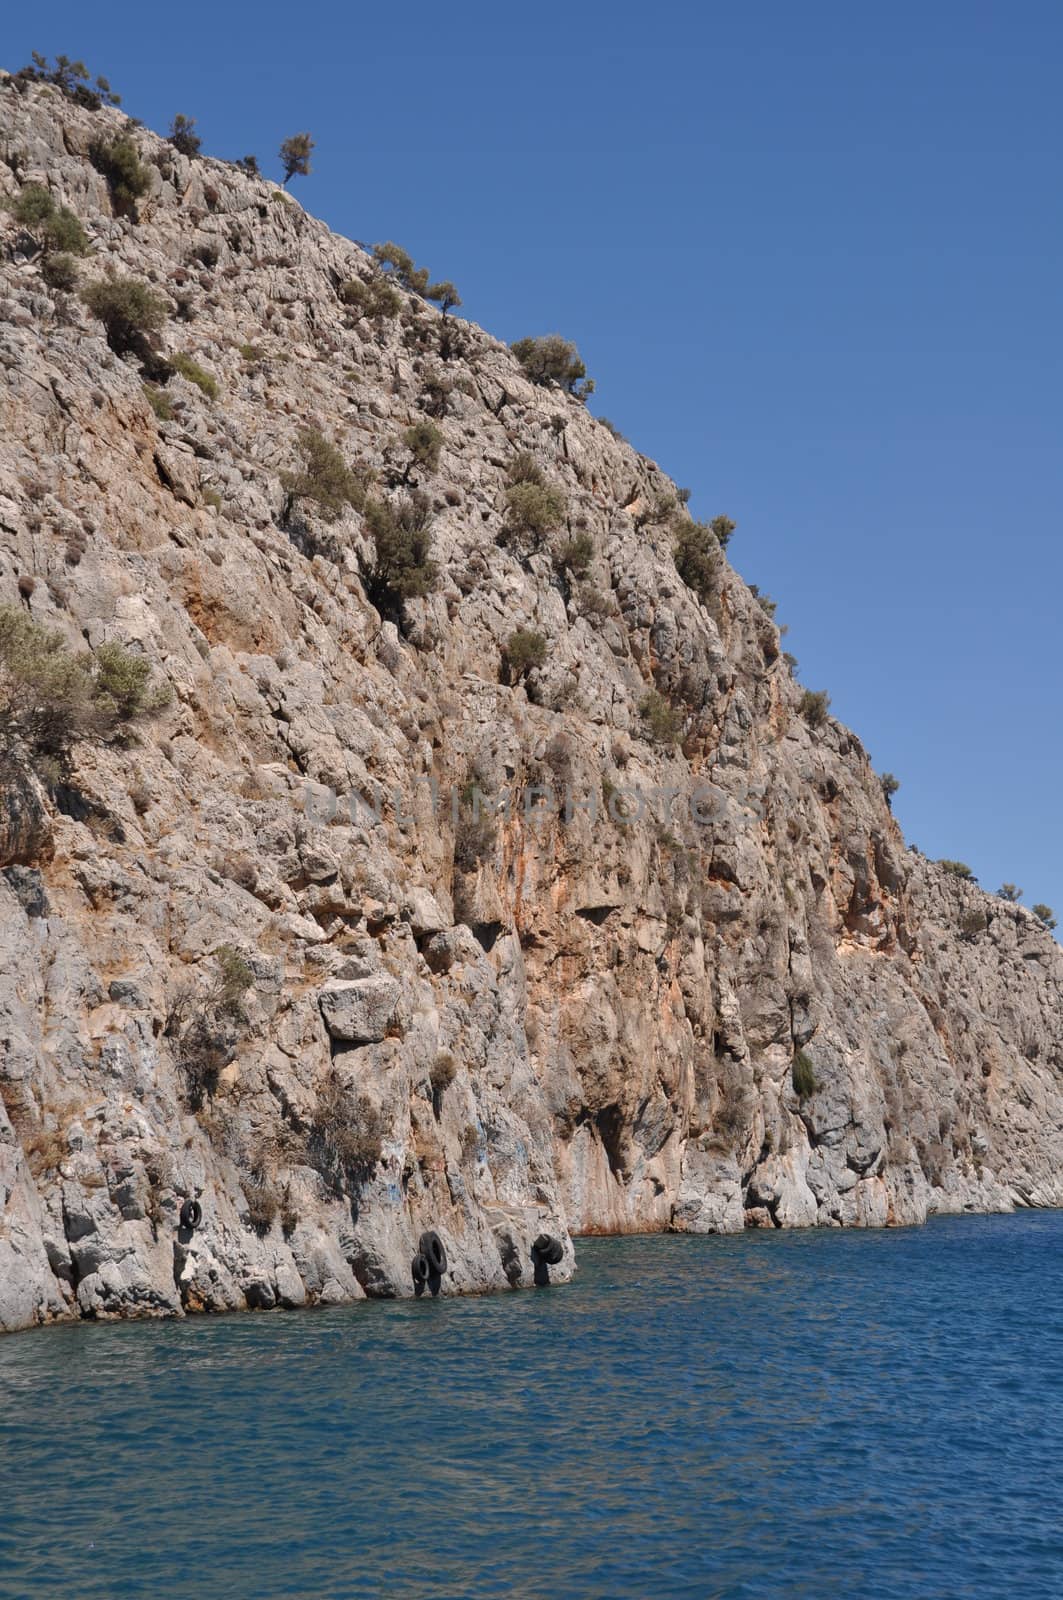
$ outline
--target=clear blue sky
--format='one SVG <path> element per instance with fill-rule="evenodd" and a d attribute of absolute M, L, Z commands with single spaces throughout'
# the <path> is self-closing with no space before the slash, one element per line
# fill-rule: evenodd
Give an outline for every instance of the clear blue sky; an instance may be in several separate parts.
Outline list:
<path fill-rule="evenodd" d="M 188 0 L 161 13 L 122 1 L 96 7 L 82 1 L 16 9 L 4 22 L 4 65 L 17 68 L 33 49 L 82 56 L 122 92 L 128 111 L 163 131 L 176 110 L 197 117 L 206 152 L 231 158 L 253 151 L 271 173 L 280 137 L 305 127 L 318 141 L 314 175 L 297 183 L 300 201 L 338 230 L 366 241 L 392 237 L 463 292 L 466 312 L 503 339 L 558 329 L 577 341 L 599 388 L 592 405 L 692 490 L 694 513 L 735 517 L 734 564 L 776 598 L 804 684 L 831 691 L 834 711 L 860 733 L 878 767 L 902 779 L 895 809 L 910 839 L 931 855 L 966 859 L 988 889 L 1009 878 L 1062 911 L 1059 600 L 1063 577 L 1063 325 L 1060 318 L 1063 7 L 1051 0 L 904 0 L 889 7 L 793 0 L 502 4 L 210 4 Z"/>

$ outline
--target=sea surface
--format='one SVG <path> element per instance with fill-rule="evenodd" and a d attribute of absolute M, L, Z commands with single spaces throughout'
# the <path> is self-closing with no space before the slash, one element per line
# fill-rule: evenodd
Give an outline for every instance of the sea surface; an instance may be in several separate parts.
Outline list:
<path fill-rule="evenodd" d="M 645 1600 L 649 1597 L 872 1597 L 876 1600 L 1063 1596 L 1063 1213 L 939 1220 L 920 1230 L 748 1234 L 728 1239 L 664 1237 L 579 1242 L 579 1275 L 571 1286 L 484 1297 L 150 1323 L 59 1327 L 0 1339 L 0 1597 L 213 1600 L 515 1596 Z"/>

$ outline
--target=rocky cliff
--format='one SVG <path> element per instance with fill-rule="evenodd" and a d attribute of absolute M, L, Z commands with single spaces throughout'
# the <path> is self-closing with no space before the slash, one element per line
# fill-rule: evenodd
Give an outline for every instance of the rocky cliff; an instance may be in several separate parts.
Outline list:
<path fill-rule="evenodd" d="M 37 184 L 77 217 L 91 245 L 76 267 L 82 288 L 113 273 L 149 285 L 166 313 L 150 340 L 111 339 L 34 229 L 0 213 L 0 601 L 83 652 L 112 642 L 149 661 L 170 702 L 121 738 L 81 738 L 63 770 L 34 763 L 6 723 L 0 857 L 0 1325 L 407 1295 L 421 1233 L 437 1230 L 449 1256 L 444 1293 L 566 1278 L 579 1233 L 917 1222 L 936 1211 L 1063 1203 L 1063 955 L 1035 918 L 907 850 L 859 739 L 829 717 L 807 714 L 768 610 L 711 548 L 710 581 L 688 586 L 674 560 L 685 517 L 671 483 L 561 385 L 532 382 L 507 347 L 394 282 L 270 183 L 215 160 L 187 157 L 109 108 L 88 110 L 57 91 L 0 78 L 0 192 L 10 200 Z M 431 540 L 431 558 L 403 600 L 382 580 L 372 518 Z M 128 131 L 150 181 L 135 202 L 117 189 L 98 145 Z M 307 490 L 312 440 L 337 446 L 348 474 L 331 500 Z M 515 481 L 544 488 L 555 515 L 520 519 Z M 405 431 L 428 418 L 442 439 L 419 450 Z M 543 1232 L 563 1242 L 560 1264 L 531 1249 Z"/>

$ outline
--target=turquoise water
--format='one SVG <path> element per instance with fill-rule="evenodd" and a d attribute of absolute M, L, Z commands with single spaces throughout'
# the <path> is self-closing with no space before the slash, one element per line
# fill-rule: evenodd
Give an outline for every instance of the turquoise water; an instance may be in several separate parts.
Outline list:
<path fill-rule="evenodd" d="M 162 1323 L 58 1328 L 0 1339 L 0 1597 L 214 1598 L 451 1597 L 808 1597 L 1045 1597 L 1063 1594 L 1060 1452 L 1063 1445 L 1063 1214 L 1028 1214 L 1011 1218 L 941 1220 L 919 1231 L 752 1234 L 730 1239 L 655 1238 L 581 1242 L 579 1279 L 567 1287 L 465 1300 L 363 1304 L 351 1308 Z"/>

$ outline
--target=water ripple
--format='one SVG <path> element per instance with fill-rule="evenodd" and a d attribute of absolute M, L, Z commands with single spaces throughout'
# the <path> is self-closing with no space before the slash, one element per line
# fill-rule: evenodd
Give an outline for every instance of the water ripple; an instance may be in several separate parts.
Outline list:
<path fill-rule="evenodd" d="M 1031 1214 L 1006 1219 L 948 1219 L 914 1231 L 584 1241 L 577 1282 L 563 1290 L 462 1300 L 366 1304 L 315 1312 L 49 1330 L 0 1340 L 0 1598 L 197 1596 L 197 1600 L 417 1600 L 421 1597 L 640 1600 L 647 1595 L 719 1600 L 820 1600 L 866 1593 L 880 1600 L 957 1600 L 1063 1593 L 1063 1536 L 1057 1466 L 1063 1432 L 1063 1215 Z"/>

